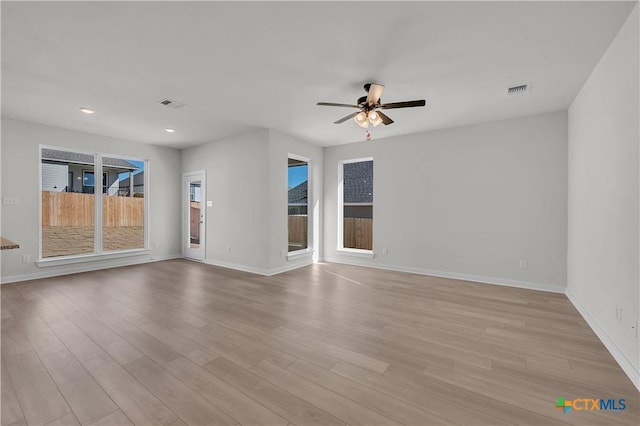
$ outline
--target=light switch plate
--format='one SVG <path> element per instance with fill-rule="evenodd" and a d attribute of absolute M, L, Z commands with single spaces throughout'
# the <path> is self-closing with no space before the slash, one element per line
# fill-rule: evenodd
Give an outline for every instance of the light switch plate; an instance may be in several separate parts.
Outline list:
<path fill-rule="evenodd" d="M 19 198 L 15 197 L 4 197 L 3 200 L 3 204 L 6 205 L 18 205 L 19 203 Z"/>

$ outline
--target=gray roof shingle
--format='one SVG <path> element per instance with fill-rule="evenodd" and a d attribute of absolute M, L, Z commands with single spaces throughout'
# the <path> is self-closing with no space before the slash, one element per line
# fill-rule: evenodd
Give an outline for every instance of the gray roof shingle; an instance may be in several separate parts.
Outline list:
<path fill-rule="evenodd" d="M 344 187 L 344 203 L 373 203 L 373 161 L 365 161 L 354 163 L 345 163 L 343 171 Z M 288 204 L 308 203 L 308 193 L 307 180 L 298 185 L 288 190 Z"/>
<path fill-rule="evenodd" d="M 298 185 L 288 190 L 288 204 L 304 204 L 308 202 L 308 181 L 304 181 Z"/>
<path fill-rule="evenodd" d="M 344 203 L 373 203 L 373 161 L 362 161 L 364 162 L 348 163 L 344 163 L 343 173 Z"/>
<path fill-rule="evenodd" d="M 42 149 L 42 159 L 47 160 L 84 164 L 94 164 L 94 155 L 86 154 L 48 149 Z M 103 157 L 103 166 L 122 168 L 129 170 L 136 170 L 139 168 L 128 161 L 116 158 Z"/>

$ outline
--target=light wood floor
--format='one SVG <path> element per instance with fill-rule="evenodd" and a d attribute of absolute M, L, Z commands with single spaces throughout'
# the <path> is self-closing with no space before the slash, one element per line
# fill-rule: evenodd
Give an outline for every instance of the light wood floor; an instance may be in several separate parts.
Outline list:
<path fill-rule="evenodd" d="M 332 264 L 315 265 L 272 277 L 261 277 L 181 260 L 176 260 L 2 286 L 2 425 L 124 425 L 179 424 L 204 425 L 250 424 L 255 425 L 520 425 L 639 425 L 639 394 L 564 295 Z M 568 400 L 583 398 L 627 399 L 625 411 L 570 411 L 565 415 L 554 407 L 560 395 Z"/>

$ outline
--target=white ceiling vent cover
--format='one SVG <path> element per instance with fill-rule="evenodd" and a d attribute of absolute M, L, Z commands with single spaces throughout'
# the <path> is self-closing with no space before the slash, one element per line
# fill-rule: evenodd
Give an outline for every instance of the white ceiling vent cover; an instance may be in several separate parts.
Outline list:
<path fill-rule="evenodd" d="M 505 95 L 507 96 L 511 96 L 525 94 L 530 92 L 531 87 L 531 83 L 524 83 L 526 84 L 522 84 L 506 88 L 505 91 Z"/>
<path fill-rule="evenodd" d="M 160 104 L 166 106 L 176 109 L 177 109 L 181 108 L 185 106 L 185 104 L 174 100 L 166 99 L 162 99 L 164 100 L 159 101 Z"/>

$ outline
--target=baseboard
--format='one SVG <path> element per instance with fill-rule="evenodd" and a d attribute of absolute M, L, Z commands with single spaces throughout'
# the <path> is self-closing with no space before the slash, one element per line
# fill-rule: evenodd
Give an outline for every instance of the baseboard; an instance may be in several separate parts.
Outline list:
<path fill-rule="evenodd" d="M 288 264 L 275 268 L 268 269 L 266 268 L 261 268 L 240 264 L 227 262 L 213 259 L 205 259 L 202 263 L 215 266 L 251 273 L 264 276 L 270 276 L 296 269 L 310 265 L 314 262 L 310 258 L 306 258 L 299 261 L 288 262 Z"/>
<path fill-rule="evenodd" d="M 182 254 L 171 254 L 173 255 L 153 256 L 148 256 L 132 258 L 121 258 L 104 261 L 99 264 L 87 262 L 86 264 L 75 264 L 63 267 L 47 268 L 34 273 L 9 276 L 1 278 L 0 284 L 5 284 L 53 277 L 93 271 L 160 261 L 185 258 Z M 310 265 L 315 262 L 310 258 L 306 258 L 298 261 L 287 262 L 288 264 L 272 269 L 260 268 L 216 260 L 206 259 L 202 263 L 256 274 L 266 276 L 270 276 L 296 269 Z"/>
<path fill-rule="evenodd" d="M 98 263 L 89 262 L 82 264 L 75 264 L 67 266 L 59 267 L 44 268 L 40 271 L 28 274 L 24 274 L 2 277 L 0 284 L 33 280 L 93 271 L 147 263 L 182 258 L 182 254 L 169 254 L 171 255 L 153 256 L 139 256 L 128 258 L 119 258 L 105 261 Z"/>
<path fill-rule="evenodd" d="M 567 297 L 597 336 L 617 362 L 636 388 L 640 391 L 640 371 L 628 358 L 621 350 L 600 324 L 592 317 L 588 311 L 571 292 L 568 288 L 565 293 Z"/>
<path fill-rule="evenodd" d="M 515 280 L 458 273 L 410 267 L 382 264 L 368 262 L 360 260 L 356 258 L 351 259 L 332 257 L 324 257 L 325 261 L 329 262 L 353 265 L 408 273 L 454 279 L 481 283 L 485 284 L 498 285 L 542 291 L 557 293 L 565 293 L 565 287 L 560 285 L 555 285 L 522 281 Z"/>
<path fill-rule="evenodd" d="M 269 271 L 265 268 L 261 268 L 228 262 L 212 259 L 204 259 L 202 263 L 214 266 L 226 268 L 255 274 L 267 276 Z"/>
<path fill-rule="evenodd" d="M 297 269 L 303 267 L 311 265 L 315 263 L 311 257 L 305 258 L 298 261 L 292 261 L 285 265 L 275 268 L 269 269 L 269 276 Z"/>

